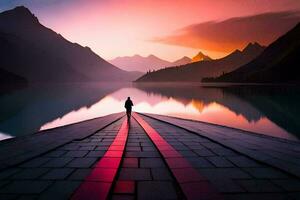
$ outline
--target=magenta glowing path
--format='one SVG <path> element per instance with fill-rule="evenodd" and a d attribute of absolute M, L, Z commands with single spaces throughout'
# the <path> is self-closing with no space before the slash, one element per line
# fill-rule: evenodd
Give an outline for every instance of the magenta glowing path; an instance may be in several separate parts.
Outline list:
<path fill-rule="evenodd" d="M 171 171 L 174 176 L 179 184 L 185 196 L 188 200 L 195 199 L 222 199 L 219 194 L 204 177 L 200 175 L 198 171 L 176 150 L 153 128 L 139 115 L 136 113 L 134 113 L 133 116 L 142 127 L 158 149 L 162 155 Z"/>
<path fill-rule="evenodd" d="M 127 120 L 124 120 L 118 133 L 114 140 L 102 158 L 96 163 L 95 167 L 77 189 L 73 195 L 71 199 L 76 200 L 94 200 L 105 199 L 107 198 L 112 186 L 112 184 L 116 176 L 118 169 L 119 168 L 124 151 L 126 143 L 128 137 L 129 127 Z"/>

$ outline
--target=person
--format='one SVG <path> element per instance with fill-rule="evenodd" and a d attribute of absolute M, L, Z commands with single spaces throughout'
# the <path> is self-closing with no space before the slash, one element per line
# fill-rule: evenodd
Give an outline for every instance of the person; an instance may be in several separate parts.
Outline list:
<path fill-rule="evenodd" d="M 126 109 L 127 118 L 130 119 L 131 115 L 131 114 L 133 103 L 130 98 L 129 96 L 126 101 L 124 106 Z"/>

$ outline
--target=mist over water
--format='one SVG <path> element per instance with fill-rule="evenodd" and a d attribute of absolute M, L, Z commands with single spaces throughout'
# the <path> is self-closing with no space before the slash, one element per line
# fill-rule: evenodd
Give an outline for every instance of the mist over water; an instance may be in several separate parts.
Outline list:
<path fill-rule="evenodd" d="M 298 140 L 300 127 L 300 110 L 299 106 L 300 96 L 299 88 L 292 87 L 286 88 L 271 86 L 219 86 L 209 87 L 198 84 L 142 84 L 120 83 L 92 83 L 90 84 L 73 84 L 53 85 L 33 86 L 0 94 L 0 105 L 1 109 L 0 118 L 0 139 L 5 139 L 11 137 L 17 137 L 34 133 L 38 131 L 61 126 L 93 118 L 124 111 L 124 102 L 129 95 L 134 103 L 133 111 L 166 115 L 208 122 L 237 128 L 259 133 L 292 140 Z"/>

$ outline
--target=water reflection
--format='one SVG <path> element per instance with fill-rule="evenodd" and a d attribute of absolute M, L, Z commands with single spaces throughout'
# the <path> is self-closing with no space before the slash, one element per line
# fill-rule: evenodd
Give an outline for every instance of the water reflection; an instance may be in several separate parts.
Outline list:
<path fill-rule="evenodd" d="M 205 87 L 198 85 L 178 85 L 166 84 L 162 85 L 148 84 L 106 84 L 88 84 L 68 85 L 56 87 L 46 87 L 30 88 L 0 97 L 1 107 L 6 108 L 5 116 L 1 111 L 0 132 L 9 134 L 16 136 L 23 134 L 27 134 L 32 132 L 64 125 L 113 113 L 124 111 L 124 102 L 128 96 L 132 96 L 135 111 L 167 115 L 203 121 L 234 127 L 274 136 L 293 140 L 297 140 L 297 134 L 300 130 L 299 105 L 299 90 L 295 88 L 288 90 L 274 87 Z"/>
<path fill-rule="evenodd" d="M 94 104 L 110 93 L 124 86 L 120 84 L 74 84 L 70 85 L 66 84 L 64 85 L 52 85 L 34 86 L 1 95 L 0 100 L 1 109 L 0 116 L 0 132 L 7 135 L 16 136 L 24 135 L 38 131 L 45 124 L 54 120 L 62 117 L 68 113 L 72 112 L 74 113 L 84 108 L 89 109 Z"/>

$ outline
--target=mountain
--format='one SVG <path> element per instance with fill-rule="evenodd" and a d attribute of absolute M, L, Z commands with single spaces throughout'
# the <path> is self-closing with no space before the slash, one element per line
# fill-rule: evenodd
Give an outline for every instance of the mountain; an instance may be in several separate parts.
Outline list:
<path fill-rule="evenodd" d="M 182 58 L 177 60 L 173 62 L 172 61 L 172 66 L 178 66 L 187 64 L 192 62 L 192 59 L 186 56 L 182 57 Z"/>
<path fill-rule="evenodd" d="M 62 82 L 95 81 L 127 81 L 132 80 L 140 75 L 140 73 L 129 73 L 114 66 L 107 62 L 96 54 L 88 47 L 83 47 L 78 44 L 70 42 L 55 32 L 39 23 L 39 20 L 25 7 L 21 6 L 11 10 L 0 13 L 0 68 L 25 78 L 30 82 Z"/>
<path fill-rule="evenodd" d="M 173 62 L 170 62 L 157 57 L 158 56 L 150 55 L 146 57 L 145 57 L 135 54 L 137 55 L 131 56 L 118 57 L 112 60 L 109 60 L 110 63 L 124 70 L 129 71 L 138 71 L 145 72 L 155 70 L 160 70 L 158 69 L 174 66 L 184 65 L 189 63 L 192 61 L 189 57 L 185 56 Z"/>
<path fill-rule="evenodd" d="M 205 55 L 200 51 L 197 55 L 192 58 L 192 62 L 207 61 L 212 60 L 209 56 Z"/>
<path fill-rule="evenodd" d="M 255 59 L 250 62 L 231 72 L 221 76 L 217 78 L 209 78 L 202 80 L 205 81 L 228 82 L 252 82 L 267 83 L 265 82 L 273 83 L 300 82 L 299 70 L 300 62 L 299 56 L 300 54 L 300 22 L 294 28 L 279 38 L 274 42 L 268 46 L 262 54 Z"/>
<path fill-rule="evenodd" d="M 204 77 L 214 77 L 219 76 L 224 73 L 232 71 L 245 64 L 249 62 L 263 52 L 265 48 L 257 43 L 249 43 L 242 51 L 236 50 L 227 56 L 223 58 L 214 60 L 207 60 L 196 62 L 191 63 L 181 66 L 171 67 L 153 72 L 148 73 L 137 79 L 137 82 L 157 82 L 155 81 L 164 82 L 176 82 L 180 81 L 185 82 L 196 82 L 200 81 Z"/>
<path fill-rule="evenodd" d="M 172 64 L 170 62 L 159 58 L 153 55 L 148 55 L 150 56 L 145 57 L 138 55 L 133 55 L 135 56 L 130 56 L 118 57 L 114 59 L 109 61 L 112 64 L 124 70 L 131 71 L 140 71 L 145 72 L 151 70 L 157 70 L 161 68 L 168 67 Z"/>

